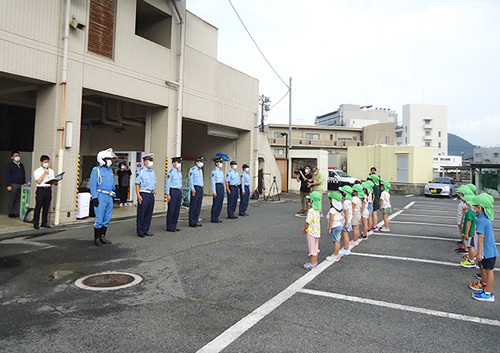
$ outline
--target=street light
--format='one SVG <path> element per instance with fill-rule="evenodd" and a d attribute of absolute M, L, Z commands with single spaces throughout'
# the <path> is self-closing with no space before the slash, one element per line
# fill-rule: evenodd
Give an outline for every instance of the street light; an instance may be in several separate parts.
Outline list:
<path fill-rule="evenodd" d="M 286 138 L 286 147 L 285 152 L 286 150 L 286 156 L 285 154 L 287 161 L 287 171 L 286 175 L 287 179 L 287 185 L 289 182 L 289 166 L 290 162 L 288 158 L 289 149 L 288 138 L 289 138 L 288 133 L 281 133 L 281 136 Z M 283 189 L 283 186 L 282 187 Z"/>

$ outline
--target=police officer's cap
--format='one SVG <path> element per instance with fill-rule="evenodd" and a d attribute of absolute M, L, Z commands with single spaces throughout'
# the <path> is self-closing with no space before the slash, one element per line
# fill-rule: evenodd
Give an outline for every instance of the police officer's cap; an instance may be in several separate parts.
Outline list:
<path fill-rule="evenodd" d="M 236 161 L 232 161 L 231 160 L 230 165 L 237 165 L 237 162 Z"/>
<path fill-rule="evenodd" d="M 172 162 L 182 162 L 182 157 L 173 157 L 172 160 Z"/>
<path fill-rule="evenodd" d="M 246 164 L 243 164 L 242 168 L 248 168 L 250 167 Z"/>
<path fill-rule="evenodd" d="M 217 157 L 212 160 L 215 162 L 223 162 L 223 158 L 221 157 Z"/>
<path fill-rule="evenodd" d="M 205 159 L 204 156 L 198 156 L 195 158 L 195 162 L 204 162 Z"/>
<path fill-rule="evenodd" d="M 155 154 L 150 153 L 152 154 L 146 154 L 142 156 L 143 160 L 148 160 L 153 161 L 154 155 Z"/>

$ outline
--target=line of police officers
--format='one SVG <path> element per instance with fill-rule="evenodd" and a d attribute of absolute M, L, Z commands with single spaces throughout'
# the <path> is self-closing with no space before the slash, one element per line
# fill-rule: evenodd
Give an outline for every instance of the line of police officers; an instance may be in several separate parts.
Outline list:
<path fill-rule="evenodd" d="M 239 217 L 235 215 L 237 204 L 238 194 L 240 190 L 239 216 L 248 216 L 247 212 L 250 194 L 250 185 L 249 166 L 244 163 L 241 175 L 237 172 L 237 164 L 234 160 L 230 162 L 231 168 L 224 179 L 223 158 L 214 158 L 215 166 L 211 174 L 211 189 L 213 197 L 213 202 L 211 210 L 211 223 L 222 223 L 220 217 L 225 191 L 228 196 L 227 209 L 228 219 L 235 219 Z M 112 161 L 116 156 L 111 148 L 97 153 L 99 165 L 93 169 L 90 177 L 91 205 L 95 210 L 94 235 L 94 245 L 112 244 L 105 236 L 112 214 L 115 185 L 113 172 L 111 167 Z M 144 165 L 136 172 L 135 187 L 138 202 L 137 209 L 137 235 L 142 238 L 146 236 L 153 236 L 150 229 L 155 200 L 157 179 L 153 167 L 154 154 L 147 154 L 143 156 Z M 166 220 L 166 230 L 170 232 L 181 231 L 177 227 L 182 199 L 182 157 L 174 157 L 172 161 L 173 168 L 168 171 L 166 178 L 165 192 L 167 196 L 168 208 Z M 191 195 L 189 214 L 189 226 L 194 228 L 203 226 L 199 223 L 199 218 L 203 197 L 204 180 L 203 175 L 204 157 L 200 156 L 195 158 L 195 165 L 189 171 L 189 184 Z"/>

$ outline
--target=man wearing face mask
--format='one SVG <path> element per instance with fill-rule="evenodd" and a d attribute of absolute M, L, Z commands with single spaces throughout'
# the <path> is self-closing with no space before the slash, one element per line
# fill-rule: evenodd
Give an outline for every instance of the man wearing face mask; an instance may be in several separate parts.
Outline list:
<path fill-rule="evenodd" d="M 202 225 L 198 223 L 200 214 L 203 197 L 203 189 L 204 183 L 203 174 L 204 156 L 198 156 L 195 160 L 195 166 L 192 167 L 189 172 L 189 184 L 191 192 L 191 196 L 189 214 L 189 227 L 201 227 Z"/>
<path fill-rule="evenodd" d="M 167 173 L 166 185 L 165 187 L 167 198 L 168 206 L 166 226 L 166 231 L 172 232 L 181 231 L 177 227 L 178 220 L 182 198 L 182 173 L 181 169 L 182 163 L 182 157 L 176 157 L 172 159 L 173 168 Z"/>
<path fill-rule="evenodd" d="M 297 181 L 301 183 L 300 189 L 301 209 L 298 213 L 303 214 L 308 213 L 308 202 L 307 204 L 308 199 L 306 197 L 310 194 L 311 190 L 309 183 L 312 182 L 311 167 L 307 164 L 304 169 L 304 174 L 300 168 L 298 171 L 299 172 L 296 176 Z"/>
<path fill-rule="evenodd" d="M 113 207 L 113 199 L 115 195 L 115 180 L 112 168 L 112 159 L 116 158 L 112 148 L 108 148 L 108 149 L 101 151 L 97 154 L 97 161 L 99 162 L 99 166 L 93 168 L 90 178 L 90 183 L 89 183 L 92 199 L 90 205 L 95 211 L 94 234 L 94 243 L 96 246 L 100 246 L 104 244 L 111 244 L 111 242 L 105 238 L 108 226 L 111 219 Z"/>
<path fill-rule="evenodd" d="M 239 174 L 237 171 L 237 161 L 230 161 L 231 170 L 226 174 L 226 180 L 225 180 L 227 195 L 228 193 L 227 208 L 228 219 L 235 219 L 239 218 L 235 214 L 237 204 L 238 194 L 239 184 L 240 186 Z"/>
<path fill-rule="evenodd" d="M 136 225 L 137 231 L 137 235 L 142 238 L 146 236 L 154 236 L 149 231 L 151 223 L 154 207 L 156 191 L 156 184 L 157 180 L 155 175 L 155 171 L 152 169 L 153 165 L 153 160 L 154 154 L 147 154 L 143 156 L 143 162 L 144 166 L 139 169 L 136 173 L 135 186 L 138 203 L 137 208 L 137 220 Z"/>
<path fill-rule="evenodd" d="M 214 158 L 215 166 L 211 174 L 211 189 L 213 197 L 213 202 L 211 210 L 211 223 L 223 223 L 219 219 L 223 204 L 224 196 L 224 174 L 222 169 L 223 167 L 223 160 L 220 156 L 219 158 Z"/>
<path fill-rule="evenodd" d="M 130 180 L 131 172 L 127 167 L 126 163 L 124 162 L 120 162 L 119 166 L 119 170 L 117 172 L 120 195 L 120 207 L 124 206 L 128 206 L 127 201 L 130 183 Z"/>
<path fill-rule="evenodd" d="M 24 165 L 19 161 L 21 160 L 19 151 L 13 151 L 11 154 L 11 162 L 5 168 L 5 180 L 7 189 L 9 193 L 8 202 L 8 213 L 10 218 L 14 218 L 19 217 L 21 188 L 26 181 Z"/>
<path fill-rule="evenodd" d="M 48 182 L 55 177 L 54 171 L 49 166 L 50 157 L 46 155 L 42 155 L 40 159 L 41 166 L 33 172 L 33 178 L 36 183 L 36 204 L 34 212 L 33 223 L 35 229 L 39 229 L 40 212 L 43 207 L 42 219 L 41 226 L 43 227 L 50 228 L 48 221 L 48 216 L 51 199 L 51 186 Z"/>
<path fill-rule="evenodd" d="M 248 208 L 250 195 L 250 189 L 251 179 L 249 173 L 248 175 L 249 170 L 249 166 L 247 164 L 243 164 L 242 168 L 243 170 L 240 177 L 241 181 L 241 190 L 239 210 L 239 216 L 248 216 L 250 215 L 246 212 Z"/>

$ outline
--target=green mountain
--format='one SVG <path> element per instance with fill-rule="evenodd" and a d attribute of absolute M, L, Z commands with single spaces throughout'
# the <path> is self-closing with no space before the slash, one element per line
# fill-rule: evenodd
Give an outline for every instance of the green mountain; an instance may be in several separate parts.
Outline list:
<path fill-rule="evenodd" d="M 448 155 L 461 156 L 463 151 L 463 158 L 467 159 L 473 157 L 473 149 L 479 147 L 472 144 L 466 140 L 458 136 L 448 132 Z"/>

